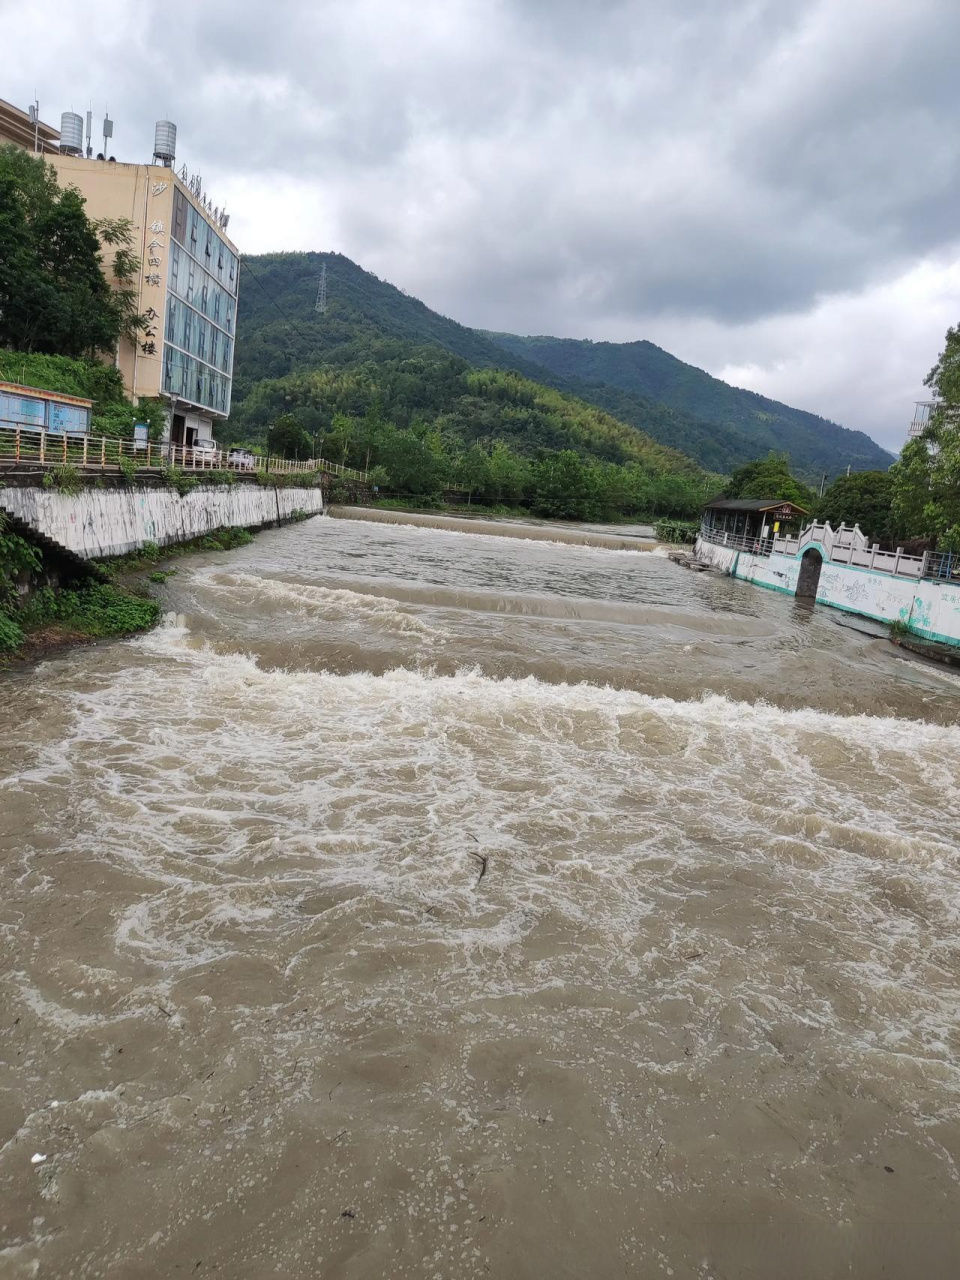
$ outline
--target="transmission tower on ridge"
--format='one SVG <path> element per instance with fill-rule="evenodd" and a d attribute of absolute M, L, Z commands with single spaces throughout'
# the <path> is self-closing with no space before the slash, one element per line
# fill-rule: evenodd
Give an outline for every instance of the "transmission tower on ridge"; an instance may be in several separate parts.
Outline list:
<path fill-rule="evenodd" d="M 327 305 L 326 264 L 324 263 L 321 270 L 319 281 L 315 307 L 315 311 L 321 314 L 325 313 Z"/>

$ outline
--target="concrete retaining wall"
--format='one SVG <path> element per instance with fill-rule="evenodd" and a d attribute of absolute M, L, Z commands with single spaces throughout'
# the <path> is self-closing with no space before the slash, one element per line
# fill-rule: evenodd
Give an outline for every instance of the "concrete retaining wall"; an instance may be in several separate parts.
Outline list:
<path fill-rule="evenodd" d="M 901 620 L 916 636 L 960 647 L 960 584 L 905 578 L 868 569 L 830 563 L 824 557 L 816 598 L 817 603 L 887 623 Z M 695 551 L 699 559 L 752 584 L 795 596 L 801 564 L 801 558 L 774 554 L 764 557 L 723 547 L 698 539 Z"/>
<path fill-rule="evenodd" d="M 129 553 L 150 542 L 162 545 L 186 541 L 223 528 L 261 526 L 288 519 L 297 508 L 314 515 L 324 509 L 320 488 L 266 487 L 256 484 L 238 483 L 225 486 L 201 486 L 181 498 L 175 490 L 164 488 L 84 489 L 74 497 L 38 487 L 0 489 L 0 508 L 29 526 L 40 538 L 82 558 L 91 559 Z"/>

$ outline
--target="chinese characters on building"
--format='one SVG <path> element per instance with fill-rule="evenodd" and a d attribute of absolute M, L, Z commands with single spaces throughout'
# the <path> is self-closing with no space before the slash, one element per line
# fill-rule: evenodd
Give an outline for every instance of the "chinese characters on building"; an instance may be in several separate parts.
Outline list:
<path fill-rule="evenodd" d="M 155 355 L 157 351 L 156 342 L 156 323 L 159 318 L 159 314 L 151 305 L 144 314 L 144 319 L 147 323 L 144 333 L 144 339 L 141 343 L 141 349 L 145 355 Z"/>
<path fill-rule="evenodd" d="M 161 237 L 165 234 L 165 225 L 161 219 L 156 219 L 149 224 L 148 230 L 153 233 L 153 237 L 146 247 L 146 264 L 148 269 L 144 277 L 144 283 L 150 288 L 160 288 L 162 284 L 162 276 L 161 272 L 164 241 Z M 157 354 L 156 334 L 156 323 L 160 315 L 152 305 L 143 315 L 147 323 L 140 346 L 144 355 L 153 356 Z M 159 196 L 166 190 L 168 183 L 158 182 L 152 185 L 152 196 Z"/>

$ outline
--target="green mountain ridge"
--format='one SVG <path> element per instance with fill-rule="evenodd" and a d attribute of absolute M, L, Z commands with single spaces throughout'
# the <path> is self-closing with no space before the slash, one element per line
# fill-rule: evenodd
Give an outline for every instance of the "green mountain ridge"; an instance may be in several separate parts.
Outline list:
<path fill-rule="evenodd" d="M 480 332 L 448 319 L 339 254 L 277 253 L 245 258 L 238 326 L 231 430 L 261 436 L 272 417 L 294 409 L 310 432 L 327 431 L 333 412 L 363 416 L 377 400 L 381 412 L 405 427 L 418 415 L 430 420 L 440 415 L 460 433 L 465 443 L 501 438 L 531 456 L 539 448 L 573 448 L 584 456 L 615 463 L 639 462 L 652 471 L 704 476 L 697 462 L 667 443 L 678 415 L 666 406 L 643 405 L 630 423 L 602 405 L 583 403 L 575 387 L 534 363 L 508 353 Z M 321 315 L 314 309 L 321 265 L 327 264 L 327 311 Z M 470 375 L 483 369 L 505 374 L 496 384 Z"/>
<path fill-rule="evenodd" d="M 893 457 L 866 436 L 811 414 L 729 386 L 647 342 L 618 344 L 550 338 L 530 338 L 469 328 L 440 314 L 338 253 L 270 253 L 245 259 L 236 350 L 233 423 L 260 430 L 267 404 L 288 404 L 281 389 L 274 394 L 260 384 L 317 369 L 365 370 L 368 389 L 384 377 L 391 383 L 394 412 L 400 382 L 406 385 L 399 399 L 413 409 L 418 401 L 426 415 L 452 411 L 453 400 L 469 397 L 463 386 L 447 386 L 443 402 L 422 380 L 450 379 L 450 367 L 441 374 L 437 353 L 455 357 L 471 368 L 506 370 L 597 409 L 620 425 L 615 433 L 605 426 L 596 449 L 590 442 L 590 430 L 579 432 L 576 447 L 584 454 L 621 462 L 657 445 L 673 451 L 709 472 L 724 473 L 772 449 L 787 452 L 797 473 L 813 482 L 826 473 L 888 467 Z M 528 447 L 566 448 L 571 439 L 552 430 L 528 441 Z M 328 307 L 322 316 L 314 310 L 321 265 L 326 264 Z M 523 447 L 521 427 L 512 420 L 506 433 L 514 447 Z M 363 413 L 364 396 L 355 391 L 353 408 Z M 340 411 L 351 411 L 349 397 L 337 400 Z M 420 393 L 414 394 L 408 384 L 420 378 Z M 486 420 L 487 439 L 496 429 Z"/>
<path fill-rule="evenodd" d="M 595 404 L 603 399 L 612 412 L 619 402 L 622 417 L 628 409 L 629 397 L 637 395 L 671 407 L 708 431 L 706 441 L 698 433 L 684 443 L 673 443 L 702 462 L 711 442 L 718 454 L 711 459 L 714 466 L 722 454 L 728 466 L 737 465 L 770 450 L 787 452 L 795 471 L 808 480 L 817 481 L 824 472 L 834 476 L 849 465 L 852 470 L 886 469 L 895 458 L 864 432 L 850 429 L 805 410 L 796 409 L 749 390 L 734 387 L 681 360 L 646 340 L 622 343 L 486 332 L 486 336 L 500 345 L 514 357 L 538 364 L 564 380 L 588 388 L 578 393 Z M 616 390 L 628 397 L 626 402 L 617 401 Z"/>

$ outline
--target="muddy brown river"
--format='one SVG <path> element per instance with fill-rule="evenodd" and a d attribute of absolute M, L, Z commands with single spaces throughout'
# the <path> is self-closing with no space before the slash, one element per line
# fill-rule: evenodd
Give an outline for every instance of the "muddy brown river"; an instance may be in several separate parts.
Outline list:
<path fill-rule="evenodd" d="M 693 1280 L 956 1277 L 960 1260 L 960 680 L 842 624 L 843 616 L 714 575 L 692 575 L 658 555 L 328 518 L 265 533 L 235 553 L 184 558 L 163 589 L 166 624 L 143 638 L 82 649 L 0 678 L 0 939 L 0 1276 L 132 1279 L 185 1276 L 419 1280 L 659 1277 Z"/>

